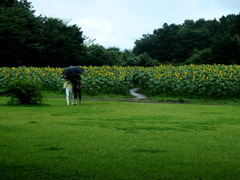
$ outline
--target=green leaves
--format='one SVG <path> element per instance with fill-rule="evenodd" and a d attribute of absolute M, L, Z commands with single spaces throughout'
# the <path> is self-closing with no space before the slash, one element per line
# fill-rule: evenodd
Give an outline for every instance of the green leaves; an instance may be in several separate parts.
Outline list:
<path fill-rule="evenodd" d="M 180 96 L 194 96 L 216 98 L 220 98 L 239 97 L 240 85 L 239 81 L 238 81 L 240 73 L 240 67 L 237 65 L 232 65 L 228 66 L 224 65 L 187 65 L 183 66 L 161 66 L 152 68 L 148 68 L 148 73 L 152 73 L 152 77 L 147 80 L 147 86 L 142 86 L 142 88 L 145 88 L 148 96 L 153 96 L 158 95 L 163 93 L 171 96 L 175 95 Z M 141 81 L 141 79 L 138 80 Z"/>
<path fill-rule="evenodd" d="M 83 93 L 94 95 L 105 94 L 114 94 L 129 95 L 129 89 L 133 87 L 140 87 L 147 96 L 154 96 L 163 94 L 173 96 L 173 95 L 180 96 L 194 96 L 212 98 L 222 98 L 239 97 L 240 87 L 240 65 L 190 65 L 180 66 L 162 65 L 148 68 L 140 67 L 102 66 L 84 66 L 85 71 L 82 75 L 82 89 Z M 37 83 L 43 84 L 44 90 L 62 90 L 62 86 L 64 82 L 64 78 L 61 78 L 61 74 L 64 68 L 52 68 L 48 67 L 44 68 L 28 67 L 9 68 L 3 67 L 0 70 L 0 88 L 8 84 L 12 81 L 23 79 L 24 80 L 31 80 Z"/>
<path fill-rule="evenodd" d="M 11 98 L 11 100 L 7 103 L 12 104 L 23 104 L 21 105 L 28 104 L 28 105 L 35 104 L 39 104 L 43 102 L 43 95 L 42 91 L 41 86 L 40 84 L 33 81 L 31 81 L 20 79 L 22 80 L 16 80 L 9 83 L 2 91 L 5 94 L 3 95 L 10 96 Z"/>
<path fill-rule="evenodd" d="M 150 57 L 158 60 L 159 62 L 167 64 L 167 63 L 180 64 L 227 64 L 240 64 L 240 51 L 239 53 L 240 45 L 240 35 L 239 31 L 240 23 L 240 14 L 236 15 L 232 14 L 225 17 L 224 16 L 218 20 L 210 20 L 200 19 L 196 21 L 190 20 L 185 20 L 183 24 L 179 25 L 173 24 L 169 25 L 166 23 L 162 26 L 164 27 L 153 30 L 153 34 L 145 34 L 139 39 L 135 41 L 135 45 L 132 51 L 137 55 L 147 53 Z"/>

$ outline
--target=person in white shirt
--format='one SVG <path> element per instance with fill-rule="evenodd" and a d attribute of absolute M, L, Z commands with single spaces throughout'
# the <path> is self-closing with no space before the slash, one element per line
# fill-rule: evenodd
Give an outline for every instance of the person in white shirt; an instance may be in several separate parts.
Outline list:
<path fill-rule="evenodd" d="M 70 77 L 66 77 L 66 81 L 63 85 L 63 89 L 66 89 L 66 102 L 68 106 L 69 104 L 69 98 L 73 99 L 72 100 L 72 105 L 74 102 L 73 89 L 73 85 Z"/>

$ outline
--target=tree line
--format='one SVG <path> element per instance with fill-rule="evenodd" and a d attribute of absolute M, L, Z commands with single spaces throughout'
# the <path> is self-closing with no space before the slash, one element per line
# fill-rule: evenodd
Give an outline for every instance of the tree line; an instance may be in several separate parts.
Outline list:
<path fill-rule="evenodd" d="M 122 51 L 117 47 L 112 47 L 106 48 L 98 44 L 94 44 L 94 40 L 89 40 L 83 33 L 80 26 L 74 25 L 69 25 L 69 21 L 56 18 L 41 16 L 35 16 L 32 3 L 25 0 L 0 0 L 0 49 L 1 59 L 0 66 L 4 66 L 9 67 L 13 66 L 56 67 L 66 67 L 71 65 L 88 66 L 116 65 L 123 66 L 155 66 L 161 64 L 212 64 L 216 63 L 225 64 L 240 64 L 240 15 L 234 15 L 222 16 L 219 20 L 208 20 L 200 19 L 196 22 L 192 20 L 186 20 L 183 24 L 179 25 L 173 24 L 169 25 L 165 23 L 162 28 L 155 29 L 152 34 L 144 34 L 143 37 L 135 41 L 135 45 L 132 50 L 126 49 Z"/>
<path fill-rule="evenodd" d="M 232 14 L 234 15 L 222 16 L 219 20 L 210 20 L 200 19 L 196 21 L 190 20 L 185 20 L 183 24 L 179 25 L 173 24 L 167 25 L 169 24 L 165 23 L 162 28 L 156 29 L 153 32 L 153 34 L 146 34 L 140 39 L 135 41 L 135 45 L 133 52 L 138 55 L 146 52 L 151 58 L 155 59 L 159 62 L 163 63 L 182 64 L 229 64 L 240 64 L 240 14 L 236 15 Z"/>

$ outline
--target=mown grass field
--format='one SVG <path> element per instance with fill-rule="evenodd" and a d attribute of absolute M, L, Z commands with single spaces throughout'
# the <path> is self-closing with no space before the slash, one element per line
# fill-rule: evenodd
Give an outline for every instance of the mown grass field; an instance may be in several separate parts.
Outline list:
<path fill-rule="evenodd" d="M 36 180 L 55 179 L 104 179 L 149 180 L 164 179 L 200 179 L 235 180 L 240 178 L 240 106 L 216 105 L 170 104 L 129 102 L 105 101 L 95 101 L 85 100 L 82 105 L 72 106 L 66 106 L 64 99 L 56 98 L 48 99 L 45 105 L 27 106 L 15 106 L 7 105 L 8 98 L 0 96 L 0 179 L 32 179 Z"/>

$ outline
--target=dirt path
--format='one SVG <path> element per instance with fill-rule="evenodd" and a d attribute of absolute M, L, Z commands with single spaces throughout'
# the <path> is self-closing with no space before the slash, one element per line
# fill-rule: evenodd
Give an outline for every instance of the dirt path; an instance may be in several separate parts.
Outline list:
<path fill-rule="evenodd" d="M 129 90 L 131 95 L 132 95 L 137 99 L 146 99 L 147 97 L 147 96 L 136 92 L 141 88 L 133 88 Z"/>

